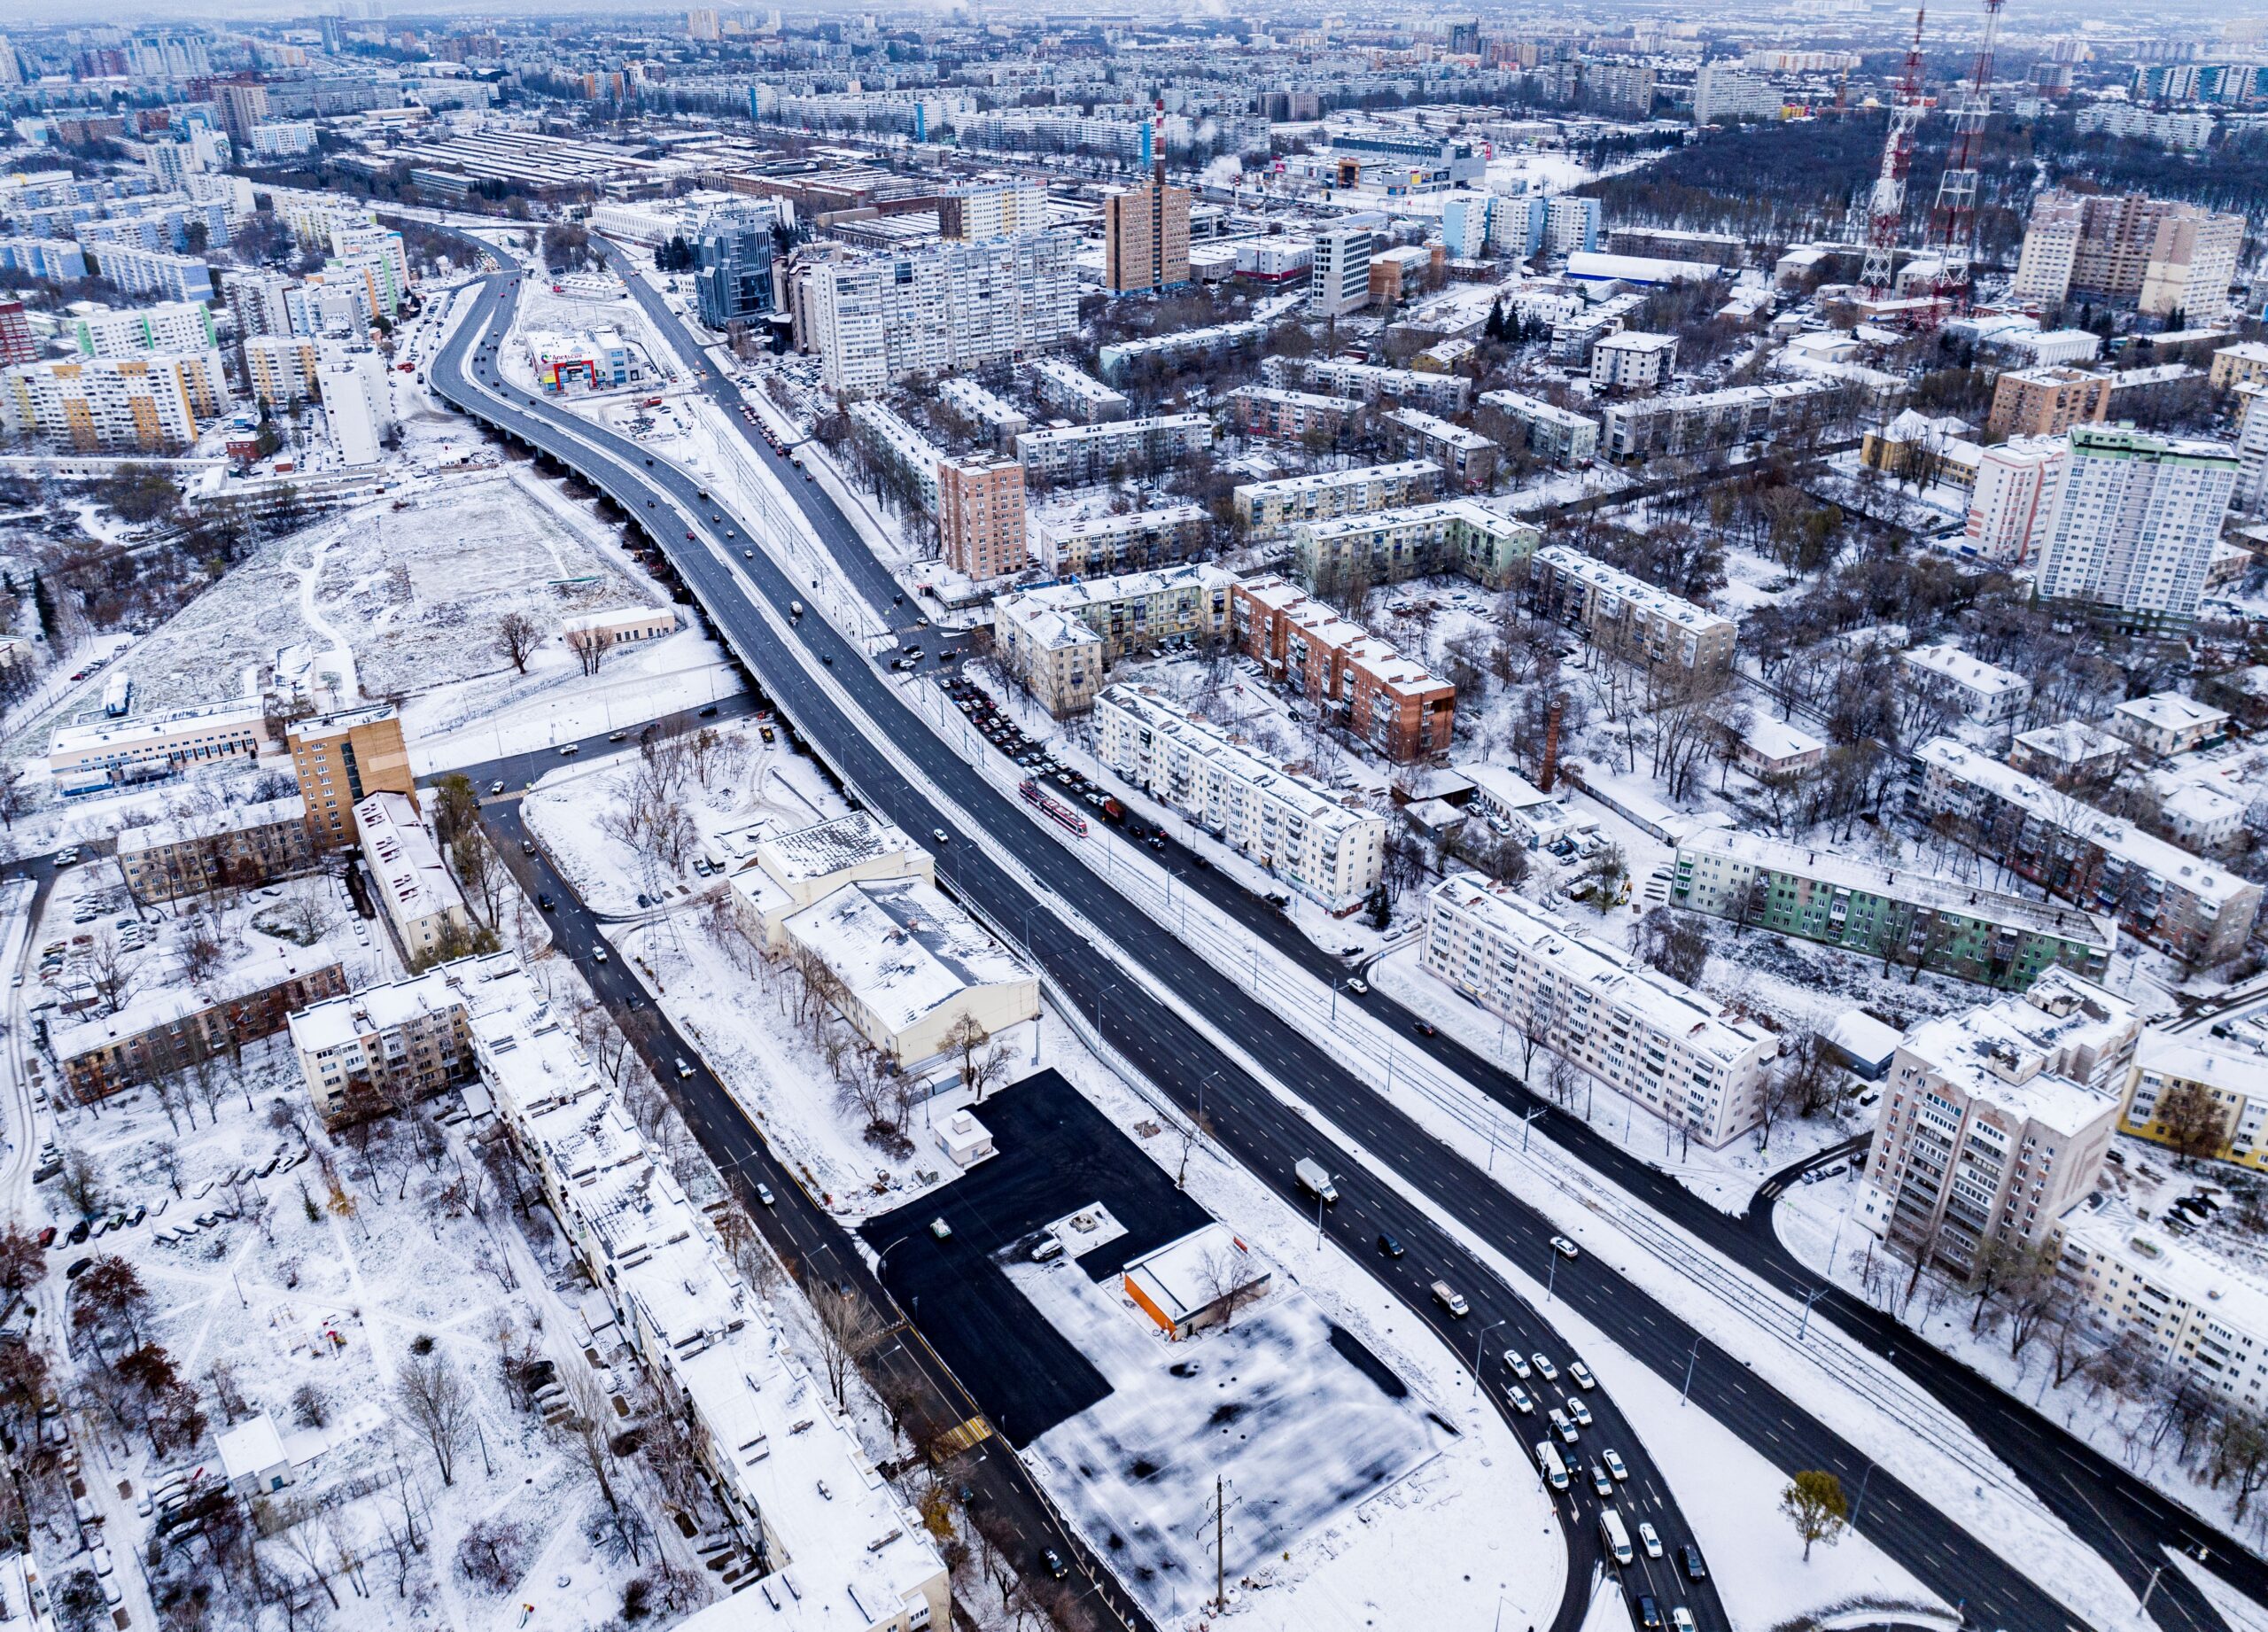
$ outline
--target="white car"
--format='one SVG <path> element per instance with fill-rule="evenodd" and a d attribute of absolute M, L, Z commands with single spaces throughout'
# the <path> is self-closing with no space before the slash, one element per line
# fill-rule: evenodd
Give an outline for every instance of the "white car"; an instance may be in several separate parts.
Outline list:
<path fill-rule="evenodd" d="M 1526 1390 L 1514 1384 L 1507 1386 L 1505 1390 L 1508 1400 L 1517 1412 L 1524 1415 L 1534 1413 L 1533 1401 Z"/>
<path fill-rule="evenodd" d="M 1575 1443 L 1578 1438 L 1578 1433 L 1573 1423 L 1569 1421 L 1564 1411 L 1555 1408 L 1550 1411 L 1547 1415 L 1552 1427 L 1563 1442 L 1571 1444 Z"/>
<path fill-rule="evenodd" d="M 1690 1611 L 1683 1605 L 1673 1606 L 1671 1625 L 1673 1632 L 1696 1632 L 1697 1623 Z"/>
<path fill-rule="evenodd" d="M 690 1078 L 695 1075 L 694 1067 L 682 1057 L 677 1057 L 674 1061 L 676 1075 L 681 1079 Z"/>
<path fill-rule="evenodd" d="M 1573 1260 L 1579 1256 L 1579 1249 L 1571 1240 L 1563 1236 L 1555 1236 L 1551 1238 L 1551 1247 L 1563 1259 Z"/>
<path fill-rule="evenodd" d="M 1573 1361 L 1567 1369 L 1570 1376 L 1581 1390 L 1589 1391 L 1595 1389 L 1596 1386 L 1595 1379 L 1587 1366 L 1580 1361 Z"/>
<path fill-rule="evenodd" d="M 1602 1460 L 1617 1482 L 1627 1482 L 1628 1476 L 1626 1465 L 1617 1451 L 1609 1449 L 1602 1453 Z"/>
<path fill-rule="evenodd" d="M 933 828 L 932 835 L 935 842 L 940 844 L 949 843 L 950 836 L 946 831 L 941 828 Z"/>
<path fill-rule="evenodd" d="M 1559 1372 L 1555 1364 L 1542 1352 L 1535 1352 L 1531 1357 L 1535 1372 L 1546 1381 L 1557 1381 Z"/>
<path fill-rule="evenodd" d="M 755 1187 L 756 1195 L 761 1205 L 768 1208 L 775 1205 L 775 1197 L 765 1184 L 758 1182 Z"/>
<path fill-rule="evenodd" d="M 1369 987 L 1364 981 L 1357 977 L 1348 979 L 1346 983 L 1346 990 L 1352 994 L 1358 996 L 1368 994 Z"/>
<path fill-rule="evenodd" d="M 594 961 L 603 964 L 610 961 L 610 954 L 604 947 L 595 947 L 593 952 Z"/>
<path fill-rule="evenodd" d="M 1567 1396 L 1565 1401 L 1565 1409 L 1573 1420 L 1581 1427 L 1593 1426 L 1594 1418 L 1586 1403 L 1579 1396 Z"/>
<path fill-rule="evenodd" d="M 1527 1359 L 1516 1351 L 1508 1349 L 1503 1356 L 1504 1362 L 1516 1377 L 1523 1380 L 1530 1379 L 1533 1373 L 1533 1369 Z"/>
<path fill-rule="evenodd" d="M 1664 1548 L 1658 1532 L 1651 1523 L 1642 1521 L 1637 1527 L 1641 1546 L 1646 1557 L 1658 1559 L 1664 1558 Z"/>

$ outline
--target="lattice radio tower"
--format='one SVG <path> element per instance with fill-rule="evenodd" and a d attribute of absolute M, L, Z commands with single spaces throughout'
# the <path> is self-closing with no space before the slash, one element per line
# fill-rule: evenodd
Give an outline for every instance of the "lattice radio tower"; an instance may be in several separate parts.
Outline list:
<path fill-rule="evenodd" d="M 1953 135 L 1947 166 L 1943 173 L 1931 220 L 1931 239 L 1942 257 L 1936 292 L 1964 308 L 1969 301 L 1976 229 L 1976 204 L 1984 133 L 1990 117 L 1996 37 L 2004 0 L 1983 0 L 1985 14 L 1984 29 L 1969 78 L 1957 94 L 1953 111 Z"/>
<path fill-rule="evenodd" d="M 1860 283 L 1871 299 L 1887 295 L 1893 284 L 1895 252 L 1903 224 L 1906 185 L 1913 153 L 1915 130 L 1923 114 L 1922 38 L 1925 10 L 1917 9 L 1915 26 L 1892 105 L 1881 166 L 1871 192 L 1868 214 L 1865 259 Z"/>

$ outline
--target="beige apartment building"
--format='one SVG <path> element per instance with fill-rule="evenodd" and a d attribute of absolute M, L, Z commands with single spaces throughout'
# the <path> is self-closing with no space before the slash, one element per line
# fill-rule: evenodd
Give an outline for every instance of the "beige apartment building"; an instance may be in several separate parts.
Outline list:
<path fill-rule="evenodd" d="M 1032 520 L 1029 528 L 1039 563 L 1050 576 L 1060 577 L 1122 573 L 1174 565 L 1201 548 L 1209 534 L 1209 519 L 1202 506 L 1185 502 L 1150 509 Z"/>
<path fill-rule="evenodd" d="M 468 1018 L 490 975 L 500 968 L 518 969 L 509 954 L 492 954 L 446 962 L 415 976 L 314 1003 L 290 1015 L 289 1025 L 295 1054 L 315 1108 L 324 1122 L 423 1099 L 470 1078 L 475 1070 Z"/>
<path fill-rule="evenodd" d="M 1523 577 L 1543 534 L 1533 524 L 1491 510 L 1471 500 L 1457 499 L 1296 525 L 1293 533 L 1293 575 L 1313 592 L 1349 587 L 1358 579 L 1371 585 L 1397 583 L 1410 578 L 1456 572 L 1491 590 L 1506 589 Z"/>
<path fill-rule="evenodd" d="M 944 562 L 951 570 L 980 582 L 1011 576 L 1024 571 L 1030 562 L 1026 531 L 1024 467 L 1018 460 L 1006 458 L 977 460 L 945 459 L 938 466 L 938 522 Z"/>
<path fill-rule="evenodd" d="M 1402 461 L 1340 471 L 1323 472 L 1239 485 L 1232 492 L 1236 525 L 1250 540 L 1260 541 L 1286 537 L 1298 524 L 1371 513 L 1439 498 L 1444 478 L 1441 467 L 1431 459 Z"/>
<path fill-rule="evenodd" d="M 171 901 L 227 889 L 241 889 L 310 871 L 319 859 L 309 835 L 304 798 L 294 797 L 248 805 L 225 807 L 208 814 L 178 817 L 120 832 L 115 852 L 131 896 L 139 902 Z"/>
<path fill-rule="evenodd" d="M 2244 217 L 2140 195 L 2079 194 L 2057 189 L 2041 192 L 2034 201 L 2012 290 L 2016 300 L 2057 304 L 2068 299 L 2132 301 L 2145 315 L 2180 315 L 2194 324 L 2218 321 L 2225 312 L 2245 229 Z"/>
<path fill-rule="evenodd" d="M 287 727 L 286 741 L 307 807 L 308 828 L 319 849 L 338 849 L 358 842 L 353 807 L 373 793 L 392 792 L 416 801 L 415 781 L 398 711 L 391 704 L 380 704 L 296 720 Z"/>
<path fill-rule="evenodd" d="M 1736 626 L 1728 619 L 1580 552 L 1560 546 L 1546 546 L 1534 553 L 1530 576 L 1535 604 L 1542 613 L 1582 629 L 1591 641 L 1651 666 L 1660 664 L 1692 671 L 1728 666 L 1733 657 Z"/>
<path fill-rule="evenodd" d="M 995 657 L 1058 718 L 1089 708 L 1104 682 L 1107 668 L 1131 652 L 1153 650 L 1169 642 L 1205 643 L 1227 635 L 1234 575 L 1211 565 L 1186 564 L 1164 569 L 1062 583 L 998 598 L 993 606 Z"/>
<path fill-rule="evenodd" d="M 2113 376 L 2060 365 L 2004 372 L 1997 377 L 1985 433 L 1992 438 L 2043 437 L 2062 435 L 2076 424 L 2103 422 L 2109 410 Z"/>
<path fill-rule="evenodd" d="M 459 888 L 418 815 L 417 806 L 408 795 L 380 791 L 359 802 L 353 811 L 362 853 L 377 896 L 388 918 L 405 957 L 413 964 L 470 944 L 474 925 Z"/>
<path fill-rule="evenodd" d="M 235 962 L 218 975 L 193 987 L 152 986 L 116 1012 L 54 1029 L 50 1040 L 62 1080 L 73 1097 L 83 1104 L 232 1051 L 284 1030 L 291 1012 L 346 990 L 343 969 L 336 956 L 271 943 L 268 950 Z"/>
<path fill-rule="evenodd" d="M 2053 1240 L 2062 1221 L 2092 1193 L 2119 1115 L 2119 1093 L 2141 1030 L 2132 1006 L 2106 989 L 2062 968 L 2050 968 L 2028 991 L 1966 1012 L 1923 1021 L 1907 1034 L 1893 1054 L 1870 1152 L 1851 1216 L 1904 1255 L 1968 1278 L 1988 1250 L 2038 1249 Z"/>
<path fill-rule="evenodd" d="M 18 365 L 0 373 L 0 414 L 10 431 L 82 452 L 171 453 L 193 442 L 206 424 L 225 412 L 230 398 L 218 351 L 186 354 L 151 354 L 130 358 L 57 361 Z"/>
<path fill-rule="evenodd" d="M 248 386 L 254 400 L 275 409 L 319 399 L 320 393 L 317 374 L 323 357 L 317 341 L 310 337 L 285 334 L 249 336 L 241 342 Z"/>

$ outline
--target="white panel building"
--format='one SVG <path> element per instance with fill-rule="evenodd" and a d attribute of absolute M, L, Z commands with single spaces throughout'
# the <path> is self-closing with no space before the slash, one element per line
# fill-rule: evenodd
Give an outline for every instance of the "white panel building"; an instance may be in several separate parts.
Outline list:
<path fill-rule="evenodd" d="M 2207 567 L 2238 478 L 2238 454 L 2224 443 L 2163 438 L 2119 426 L 2082 424 L 2070 432 L 2070 457 L 2054 510 L 2041 541 L 2035 585 L 2041 598 L 2090 604 L 2128 621 L 2148 624 L 2190 619 L 2204 591 Z"/>

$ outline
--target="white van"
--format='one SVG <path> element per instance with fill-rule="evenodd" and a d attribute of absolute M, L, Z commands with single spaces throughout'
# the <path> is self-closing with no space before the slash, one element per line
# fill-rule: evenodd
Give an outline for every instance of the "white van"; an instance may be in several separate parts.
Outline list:
<path fill-rule="evenodd" d="M 1601 1509 L 1599 1523 L 1602 1539 L 1606 1550 L 1618 1566 L 1629 1566 L 1634 1561 L 1634 1551 L 1624 1521 L 1617 1510 L 1611 1506 Z"/>
<path fill-rule="evenodd" d="M 1548 1484 L 1556 1491 L 1566 1491 L 1569 1487 L 1569 1477 L 1566 1466 L 1557 1449 L 1548 1442 L 1538 1442 L 1534 1447 L 1535 1459 Z"/>

